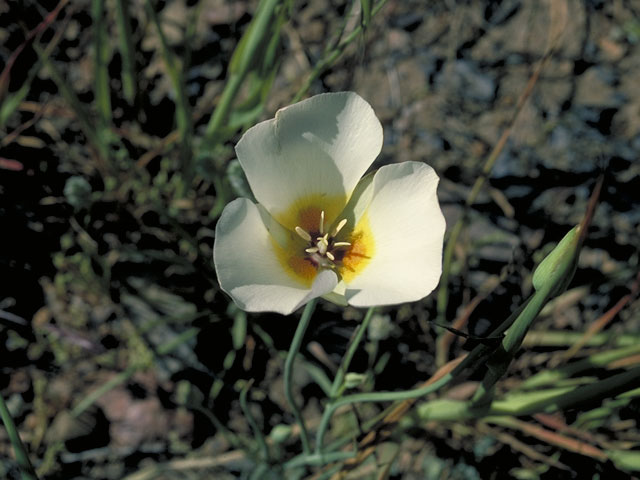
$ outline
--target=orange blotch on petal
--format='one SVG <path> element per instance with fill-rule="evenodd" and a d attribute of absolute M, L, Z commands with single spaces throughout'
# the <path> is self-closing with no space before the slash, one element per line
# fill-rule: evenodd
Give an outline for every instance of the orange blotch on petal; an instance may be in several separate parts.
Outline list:
<path fill-rule="evenodd" d="M 309 206 L 299 211 L 298 216 L 298 226 L 299 226 L 308 232 L 313 232 L 318 230 L 319 226 L 322 209 L 318 207 L 314 206 Z"/>
<path fill-rule="evenodd" d="M 304 282 L 306 286 L 310 287 L 318 272 L 317 268 L 313 264 L 310 260 L 304 257 L 293 255 L 288 257 L 287 265 L 295 276 L 300 280 Z"/>
<path fill-rule="evenodd" d="M 318 272 L 315 266 L 305 255 L 301 241 L 295 238 L 291 238 L 286 249 L 282 247 L 272 239 L 273 248 L 280 263 L 289 276 L 305 287 L 310 288 Z"/>

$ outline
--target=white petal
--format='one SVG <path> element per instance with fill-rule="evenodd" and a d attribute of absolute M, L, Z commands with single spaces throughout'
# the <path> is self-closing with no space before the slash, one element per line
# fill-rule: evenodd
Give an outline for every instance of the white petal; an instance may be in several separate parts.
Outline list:
<path fill-rule="evenodd" d="M 347 201 L 358 181 L 380 152 L 382 144 L 382 128 L 370 105 L 355 93 L 342 92 L 318 95 L 278 111 L 274 119 L 260 123 L 247 131 L 236 146 L 236 152 L 257 201 L 288 228 L 293 228 L 286 219 L 281 218 L 299 200 L 311 196 L 336 202 L 337 206 L 327 208 L 327 223 L 332 223 Z"/>
<path fill-rule="evenodd" d="M 439 178 L 431 167 L 419 162 L 405 162 L 381 167 L 374 176 L 372 199 L 366 212 L 373 241 L 373 253 L 369 262 L 348 282 L 345 295 L 350 305 L 356 306 L 389 305 L 419 300 L 429 294 L 437 285 L 442 271 L 442 256 L 445 221 L 437 199 L 436 190 Z"/>
<path fill-rule="evenodd" d="M 247 311 L 271 311 L 288 315 L 313 298 L 332 292 L 337 283 L 337 275 L 331 271 L 323 271 L 318 274 L 309 288 L 288 273 L 279 261 L 275 251 L 275 245 L 261 217 L 261 213 L 257 206 L 247 199 L 239 198 L 228 204 L 225 208 L 217 224 L 214 248 L 214 262 L 221 288 L 230 295 L 239 307 Z"/>

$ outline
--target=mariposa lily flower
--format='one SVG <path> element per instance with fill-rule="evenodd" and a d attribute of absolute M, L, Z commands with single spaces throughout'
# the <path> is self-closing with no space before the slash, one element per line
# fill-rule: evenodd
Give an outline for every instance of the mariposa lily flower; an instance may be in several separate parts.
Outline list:
<path fill-rule="evenodd" d="M 430 166 L 417 162 L 390 164 L 362 178 L 382 149 L 383 130 L 370 105 L 355 93 L 343 92 L 318 95 L 278 111 L 273 119 L 262 122 L 247 131 L 236 146 L 236 153 L 258 205 L 246 198 L 238 198 L 226 206 L 216 227 L 214 261 L 221 288 L 230 295 L 238 306 L 247 311 L 270 311 L 289 314 L 313 298 L 322 296 L 337 303 L 359 307 L 396 304 L 419 300 L 433 291 L 440 278 L 445 222 L 435 194 L 439 178 Z"/>

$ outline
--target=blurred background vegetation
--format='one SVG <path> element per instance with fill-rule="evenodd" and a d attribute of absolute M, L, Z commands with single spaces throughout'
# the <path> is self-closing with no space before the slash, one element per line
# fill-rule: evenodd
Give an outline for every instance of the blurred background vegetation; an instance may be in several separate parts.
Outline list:
<path fill-rule="evenodd" d="M 0 390 L 41 479 L 250 478 L 266 462 L 250 417 L 267 437 L 269 462 L 280 465 L 300 451 L 299 438 L 283 394 L 282 367 L 298 318 L 270 314 L 248 315 L 237 309 L 218 287 L 211 259 L 215 224 L 225 204 L 237 196 L 250 196 L 232 148 L 242 131 L 296 100 L 325 91 L 354 90 L 370 102 L 384 125 L 385 145 L 374 167 L 409 160 L 429 162 L 442 177 L 439 193 L 449 228 L 464 219 L 450 246 L 451 260 L 438 292 L 418 303 L 378 310 L 352 363 L 351 391 L 408 389 L 427 380 L 442 364 L 461 355 L 474 344 L 440 332 L 430 319 L 484 337 L 532 292 L 531 275 L 536 264 L 583 216 L 597 177 L 604 173 L 604 185 L 574 280 L 566 291 L 544 309 L 498 390 L 501 394 L 532 391 L 546 386 L 578 388 L 639 366 L 638 255 L 640 244 L 640 5 L 632 0 L 359 1 L 339 0 L 125 0 L 21 1 L 0 2 L 0 353 Z M 425 421 L 414 408 L 362 465 L 337 466 L 352 478 L 630 478 L 640 470 L 639 389 L 553 411 L 462 421 Z M 317 425 L 329 382 L 364 312 L 321 302 L 306 336 L 296 368 L 295 389 L 311 430 Z M 367 422 L 390 405 L 373 403 L 337 412 L 331 437 L 360 439 Z M 0 477 L 20 478 L 9 437 L 0 428 Z M 322 467 L 283 472 L 274 466 L 260 470 L 265 478 L 322 478 Z M 469 399 L 481 377 L 471 377 L 440 394 L 452 399 Z M 539 384 L 523 383 L 541 371 L 560 374 Z M 573 358 L 593 361 L 562 370 Z"/>

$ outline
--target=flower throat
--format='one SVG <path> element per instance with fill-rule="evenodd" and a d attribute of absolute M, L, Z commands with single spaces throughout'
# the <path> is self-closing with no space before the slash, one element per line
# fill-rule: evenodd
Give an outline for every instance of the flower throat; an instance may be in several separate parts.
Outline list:
<path fill-rule="evenodd" d="M 299 237 L 309 243 L 306 249 L 305 247 L 306 258 L 319 268 L 336 268 L 336 263 L 341 263 L 347 251 L 352 245 L 350 242 L 336 241 L 336 237 L 346 224 L 347 220 L 343 219 L 333 228 L 331 232 L 325 232 L 325 213 L 323 209 L 320 213 L 320 217 L 317 231 L 308 231 L 300 226 L 295 226 L 295 231 Z"/>

